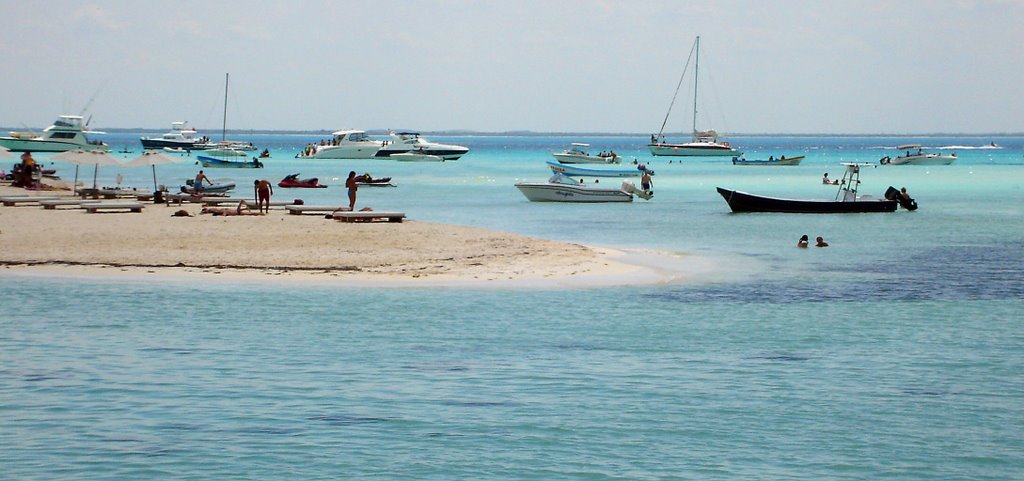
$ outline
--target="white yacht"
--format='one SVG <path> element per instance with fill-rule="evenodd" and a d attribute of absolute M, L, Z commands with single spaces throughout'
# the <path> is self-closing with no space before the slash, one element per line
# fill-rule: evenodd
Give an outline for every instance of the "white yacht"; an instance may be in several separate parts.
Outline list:
<path fill-rule="evenodd" d="M 362 130 L 340 130 L 332 133 L 332 139 L 318 144 L 311 144 L 295 157 L 300 158 L 333 159 L 366 159 L 374 157 L 383 146 L 385 142 L 371 138 Z"/>
<path fill-rule="evenodd" d="M 208 147 L 205 146 L 209 139 L 198 134 L 195 128 L 189 127 L 187 121 L 176 121 L 172 123 L 171 131 L 163 134 L 159 137 L 142 137 L 140 140 L 144 149 L 160 149 L 167 148 L 179 150 L 204 150 Z"/>
<path fill-rule="evenodd" d="M 384 144 L 375 154 L 376 157 L 390 157 L 391 155 L 413 151 L 423 154 L 441 157 L 445 160 L 456 160 L 469 151 L 469 148 L 463 146 L 437 143 L 428 141 L 421 137 L 419 133 L 411 132 L 391 132 L 392 140 L 384 142 Z"/>
<path fill-rule="evenodd" d="M 895 157 L 886 156 L 879 160 L 881 165 L 948 165 L 954 162 L 957 158 L 955 152 L 950 155 L 925 152 L 921 145 L 915 144 L 899 145 L 896 149 L 906 153 Z"/>
<path fill-rule="evenodd" d="M 34 133 L 11 132 L 9 136 L 0 137 L 0 145 L 11 151 L 24 152 L 61 152 L 78 149 L 89 151 L 95 150 L 108 151 L 110 146 L 102 142 L 89 140 L 85 134 L 103 134 L 103 132 L 91 131 L 87 130 L 82 116 L 72 115 L 60 115 L 53 124 L 43 130 L 42 135 Z"/>

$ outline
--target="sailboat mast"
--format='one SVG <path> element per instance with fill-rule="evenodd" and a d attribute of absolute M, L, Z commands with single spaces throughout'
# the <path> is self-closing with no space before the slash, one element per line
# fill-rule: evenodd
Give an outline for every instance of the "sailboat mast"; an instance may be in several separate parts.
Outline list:
<path fill-rule="evenodd" d="M 228 93 L 228 89 L 229 73 L 226 73 L 225 82 L 224 108 L 222 128 L 222 141 L 226 141 L 226 123 L 227 109 Z"/>
<path fill-rule="evenodd" d="M 693 125 L 692 134 L 696 139 L 696 133 L 697 103 L 698 95 L 697 91 L 699 71 L 699 43 L 700 37 L 696 36 L 695 59 L 694 91 Z"/>

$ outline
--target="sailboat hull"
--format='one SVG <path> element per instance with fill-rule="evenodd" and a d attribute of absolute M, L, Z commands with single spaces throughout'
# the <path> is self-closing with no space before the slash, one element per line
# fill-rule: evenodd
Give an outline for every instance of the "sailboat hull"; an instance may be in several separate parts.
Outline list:
<path fill-rule="evenodd" d="M 742 152 L 727 145 L 718 143 L 696 142 L 677 144 L 665 143 L 649 144 L 648 147 L 652 155 L 659 156 L 740 156 Z"/>

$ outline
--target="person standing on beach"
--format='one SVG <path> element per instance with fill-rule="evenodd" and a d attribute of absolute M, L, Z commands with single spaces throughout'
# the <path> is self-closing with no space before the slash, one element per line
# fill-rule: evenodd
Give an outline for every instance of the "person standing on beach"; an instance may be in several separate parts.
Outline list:
<path fill-rule="evenodd" d="M 356 175 L 355 171 L 350 171 L 347 179 L 345 185 L 348 190 L 349 206 L 350 211 L 354 210 L 354 208 L 356 201 L 356 194 L 358 187 L 356 180 Z"/>
<path fill-rule="evenodd" d="M 270 200 L 273 192 L 271 183 L 265 179 L 254 181 L 254 194 L 257 201 L 258 209 L 259 212 L 264 212 L 264 204 L 265 206 L 265 212 L 269 214 Z"/>

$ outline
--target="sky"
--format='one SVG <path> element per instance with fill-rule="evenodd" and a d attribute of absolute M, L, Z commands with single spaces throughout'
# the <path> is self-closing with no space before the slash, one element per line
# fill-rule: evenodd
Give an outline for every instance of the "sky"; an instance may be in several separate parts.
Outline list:
<path fill-rule="evenodd" d="M 91 128 L 169 129 L 172 121 L 185 120 L 206 133 L 221 130 L 226 72 L 230 74 L 227 116 L 228 129 L 285 130 L 385 129 L 564 132 L 653 133 L 661 126 L 697 35 L 701 36 L 698 128 L 714 128 L 724 133 L 782 133 L 895 134 L 1024 132 L 1024 1 L 891 0 L 837 1 L 576 1 L 564 0 L 278 1 L 0 0 L 0 51 L 4 52 L 0 89 L 0 127 L 43 128 L 62 113 L 91 116 Z M 665 132 L 689 132 L 692 122 L 692 80 L 689 76 L 670 115 Z"/>

